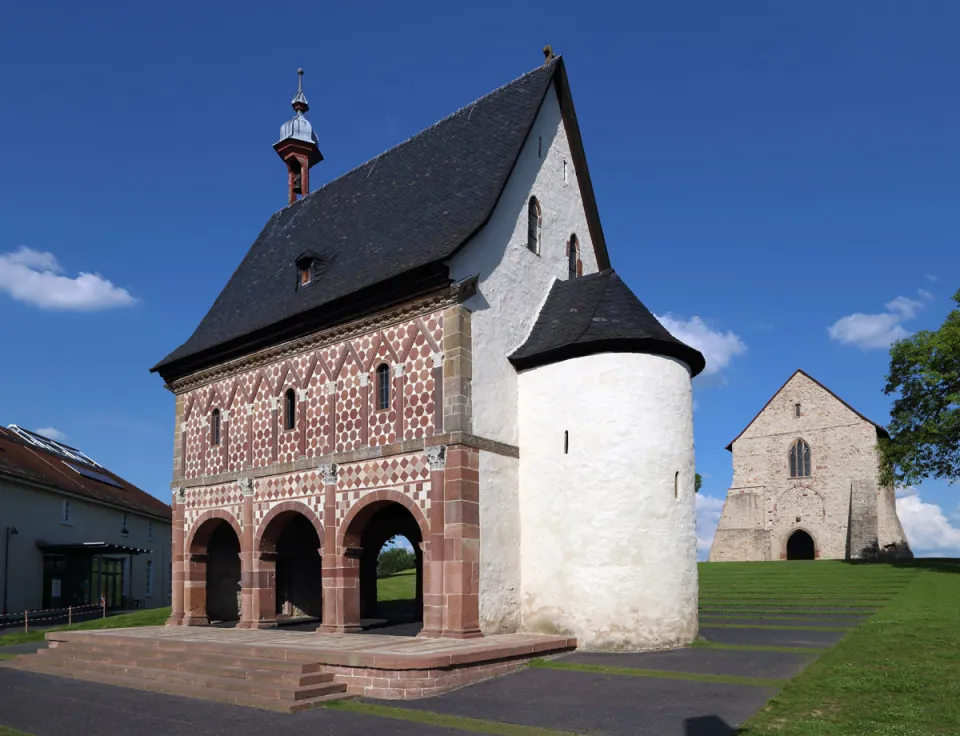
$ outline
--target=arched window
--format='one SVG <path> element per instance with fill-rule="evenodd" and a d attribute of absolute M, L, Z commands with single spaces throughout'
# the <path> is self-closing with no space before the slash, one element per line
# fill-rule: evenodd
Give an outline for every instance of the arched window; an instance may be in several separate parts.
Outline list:
<path fill-rule="evenodd" d="M 527 246 L 530 251 L 536 254 L 540 255 L 541 213 L 541 209 L 536 197 L 531 196 L 529 200 L 528 205 L 528 237 Z"/>
<path fill-rule="evenodd" d="M 294 429 L 296 424 L 296 392 L 292 389 L 288 389 L 285 393 L 284 400 L 284 429 L 289 430 Z"/>
<path fill-rule="evenodd" d="M 810 446 L 802 439 L 797 439 L 791 446 L 789 455 L 790 473 L 790 477 L 811 477 L 811 472 Z"/>
<path fill-rule="evenodd" d="M 576 278 L 578 274 L 579 248 L 579 243 L 576 234 L 572 234 L 569 241 L 568 250 L 568 270 L 569 278 Z"/>
<path fill-rule="evenodd" d="M 221 440 L 221 414 L 219 409 L 214 409 L 211 418 L 211 444 L 215 446 L 219 445 Z"/>
<path fill-rule="evenodd" d="M 385 363 L 378 366 L 376 373 L 377 405 L 377 410 L 383 410 L 389 408 L 390 404 L 390 367 Z"/>

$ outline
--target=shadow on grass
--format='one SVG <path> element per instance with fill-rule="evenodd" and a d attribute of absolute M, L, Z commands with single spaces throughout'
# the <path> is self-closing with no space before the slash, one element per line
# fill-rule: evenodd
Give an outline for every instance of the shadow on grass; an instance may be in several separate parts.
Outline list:
<path fill-rule="evenodd" d="M 915 558 L 911 560 L 846 560 L 845 564 L 853 566 L 870 566 L 881 565 L 901 569 L 914 569 L 950 573 L 960 573 L 960 558 Z"/>
<path fill-rule="evenodd" d="M 684 724 L 684 736 L 735 736 L 739 731 L 732 727 L 723 719 L 717 716 L 703 716 L 685 719 Z"/>

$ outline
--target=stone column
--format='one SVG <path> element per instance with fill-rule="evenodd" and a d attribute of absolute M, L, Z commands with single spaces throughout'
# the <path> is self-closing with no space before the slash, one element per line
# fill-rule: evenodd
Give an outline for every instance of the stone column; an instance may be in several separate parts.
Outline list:
<path fill-rule="evenodd" d="M 371 403 L 369 373 L 363 372 L 359 376 L 360 390 L 360 447 L 367 447 L 369 442 L 370 406 Z"/>
<path fill-rule="evenodd" d="M 443 590 L 444 598 L 443 637 L 463 639 L 483 636 L 479 626 L 479 557 L 480 553 L 479 524 L 479 451 L 464 445 L 452 445 L 447 448 L 444 475 L 444 522 L 443 526 L 444 548 L 443 569 L 444 573 Z"/>
<path fill-rule="evenodd" d="M 172 600 L 171 605 L 171 615 L 166 622 L 167 626 L 182 626 L 184 614 L 184 548 L 185 496 L 183 487 L 179 486 L 174 489 L 172 502 L 173 510 L 172 520 L 171 581 Z"/>
<path fill-rule="evenodd" d="M 419 636 L 427 638 L 441 637 L 443 630 L 444 591 L 443 587 L 444 577 L 443 563 L 444 541 L 444 471 L 446 455 L 446 447 L 442 445 L 425 447 L 425 452 L 431 471 L 429 536 L 423 540 L 424 553 L 422 590 L 423 610 L 423 625 Z"/>
<path fill-rule="evenodd" d="M 253 506 L 255 485 L 252 478 L 246 477 L 239 479 L 238 484 L 241 488 L 243 500 L 242 512 L 241 549 L 240 553 L 241 563 L 241 614 L 238 628 L 246 629 L 251 628 L 257 628 L 258 616 L 254 601 L 257 587 L 256 573 L 254 563 L 254 510 Z"/>
<path fill-rule="evenodd" d="M 206 576 L 208 557 L 207 553 L 193 553 L 188 550 L 185 554 L 184 571 L 185 584 L 184 593 L 184 609 L 183 626 L 201 626 L 209 624 L 206 609 Z"/>
<path fill-rule="evenodd" d="M 392 374 L 393 376 L 393 400 L 395 415 L 395 428 L 396 442 L 404 442 L 404 420 L 405 388 L 404 363 L 399 363 L 393 366 Z"/>
<path fill-rule="evenodd" d="M 360 631 L 359 558 L 337 546 L 336 504 L 337 468 L 335 464 L 322 465 L 318 468 L 324 483 L 324 510 L 323 519 L 324 531 L 322 565 L 323 608 L 321 625 L 318 629 L 318 633 L 343 633 Z"/>

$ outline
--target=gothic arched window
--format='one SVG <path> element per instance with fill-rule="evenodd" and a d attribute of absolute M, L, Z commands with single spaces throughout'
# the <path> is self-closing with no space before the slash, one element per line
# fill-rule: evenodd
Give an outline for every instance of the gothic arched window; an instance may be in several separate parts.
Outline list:
<path fill-rule="evenodd" d="M 289 389 L 285 392 L 284 401 L 284 430 L 291 430 L 295 428 L 296 424 L 296 393 L 293 389 Z"/>
<path fill-rule="evenodd" d="M 810 447 L 803 439 L 797 439 L 791 446 L 789 455 L 790 477 L 794 478 L 799 477 L 811 477 L 811 471 Z"/>
<path fill-rule="evenodd" d="M 214 409 L 211 416 L 211 444 L 215 446 L 219 445 L 221 440 L 221 414 L 219 409 Z"/>
<path fill-rule="evenodd" d="M 576 234 L 572 234 L 568 246 L 568 270 L 569 278 L 576 278 L 578 274 L 579 248 L 579 243 Z"/>
<path fill-rule="evenodd" d="M 389 408 L 390 402 L 390 367 L 385 363 L 378 366 L 376 373 L 377 403 L 377 410 L 383 410 Z"/>
<path fill-rule="evenodd" d="M 540 251 L 541 221 L 541 209 L 536 197 L 531 196 L 528 203 L 528 231 L 527 248 L 532 252 L 539 255 Z"/>

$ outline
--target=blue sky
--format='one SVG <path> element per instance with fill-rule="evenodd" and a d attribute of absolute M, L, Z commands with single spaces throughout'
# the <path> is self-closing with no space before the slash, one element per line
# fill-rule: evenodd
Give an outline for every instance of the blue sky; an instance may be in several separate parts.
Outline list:
<path fill-rule="evenodd" d="M 564 53 L 612 262 L 643 301 L 679 333 L 702 346 L 712 366 L 695 384 L 697 463 L 705 478 L 700 514 L 705 545 L 731 476 L 731 456 L 723 449 L 794 370 L 800 366 L 880 424 L 888 422 L 890 399 L 882 394 L 889 339 L 940 324 L 960 283 L 960 191 L 959 4 L 951 2 L 663 2 L 651 3 L 416 3 L 179 3 L 18 3 L 4 9 L 0 37 L 0 317 L 3 327 L 0 422 L 57 430 L 100 462 L 167 501 L 171 473 L 173 398 L 147 369 L 189 336 L 271 213 L 285 204 L 287 175 L 271 146 L 289 111 L 300 65 L 325 161 L 311 172 L 315 188 L 540 63 L 545 42 Z M 901 505 L 915 548 L 960 555 L 960 495 L 944 483 L 925 483 Z"/>

